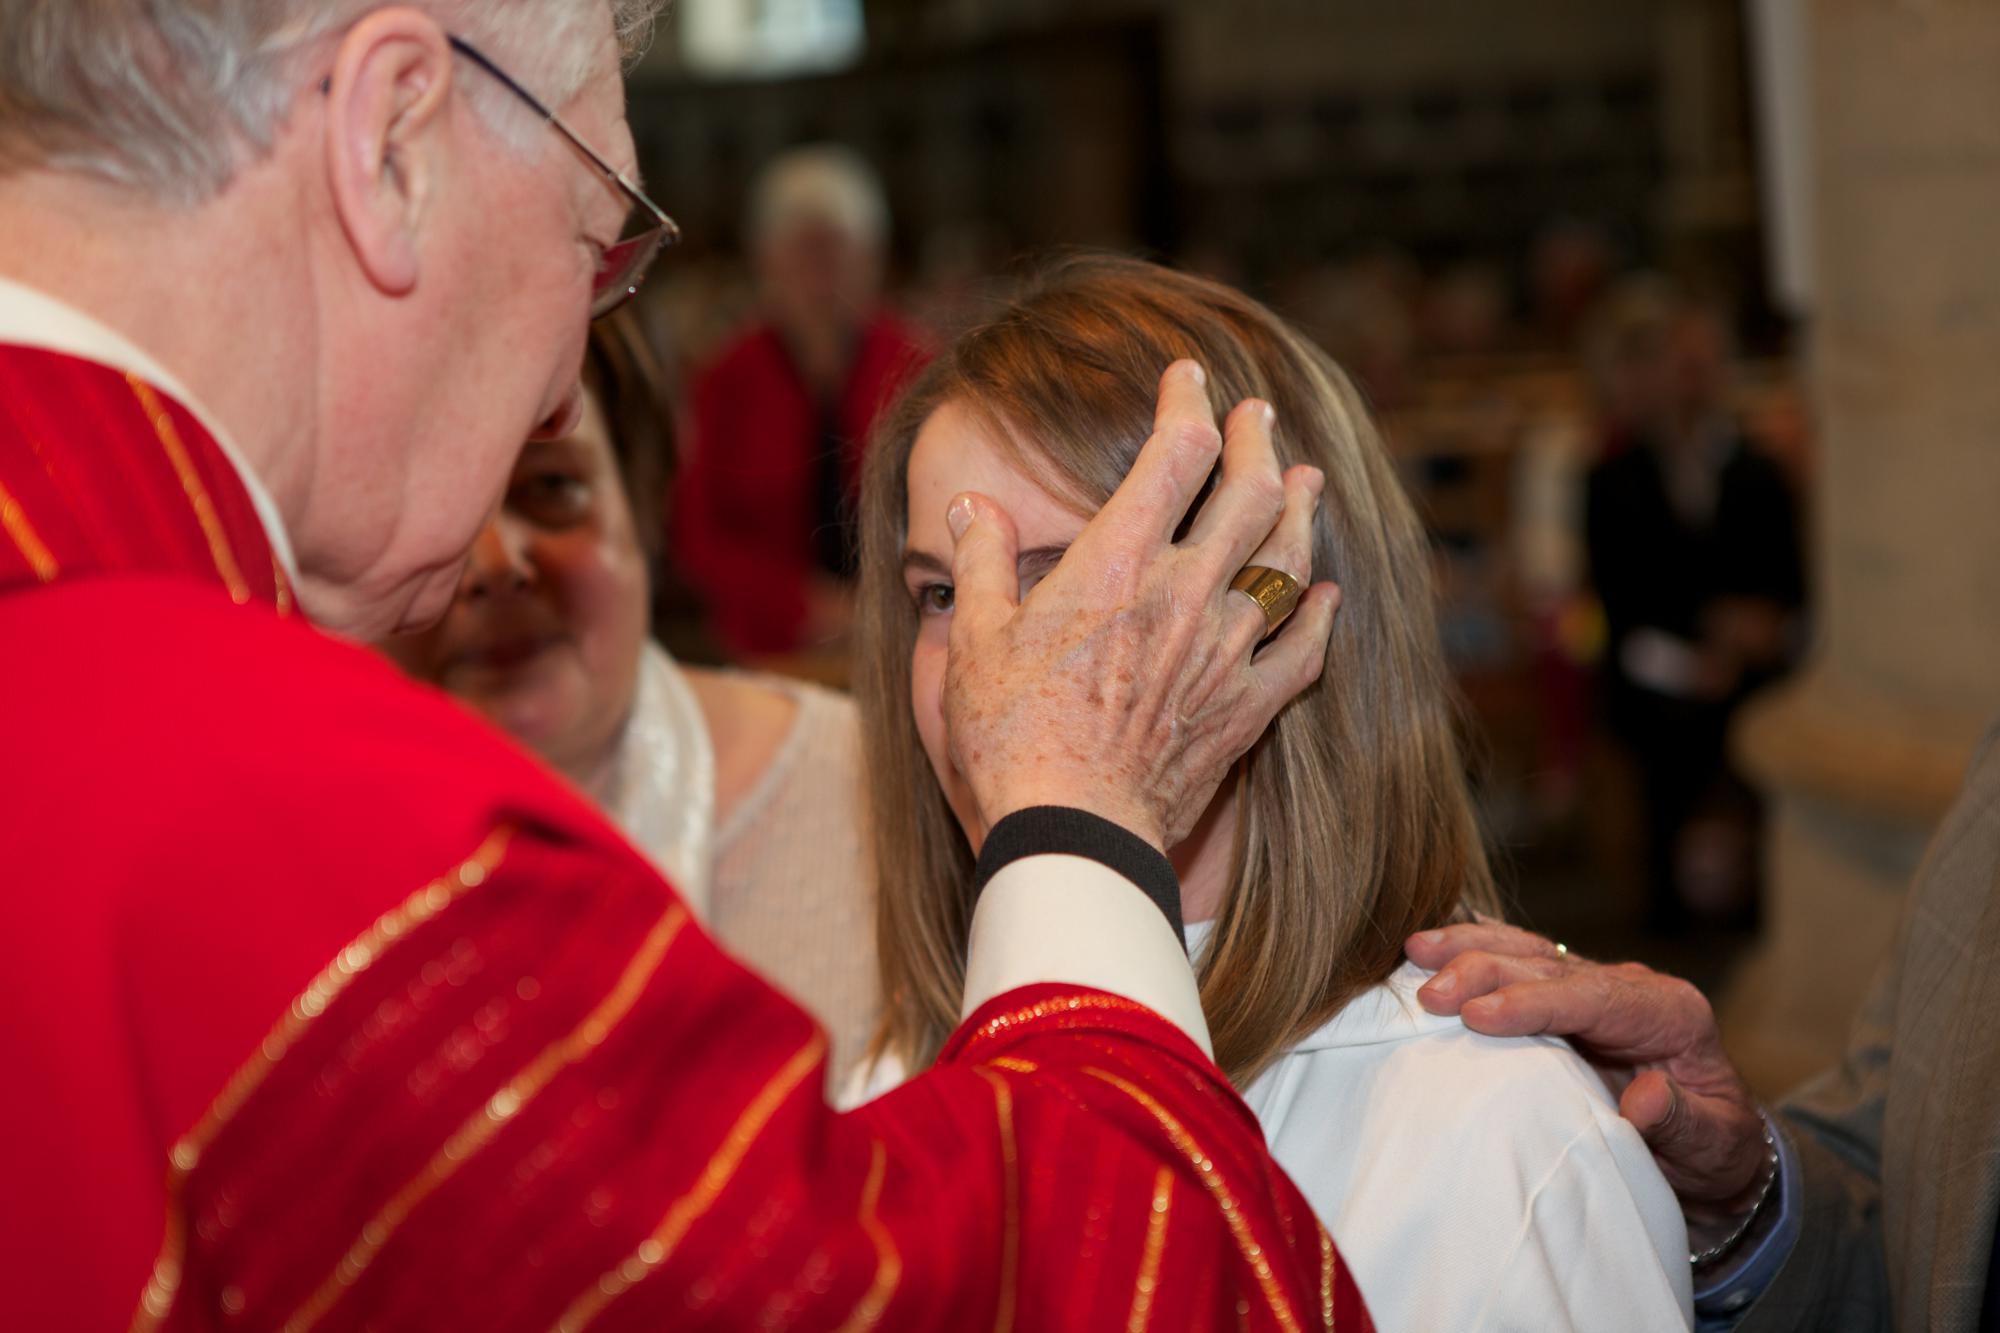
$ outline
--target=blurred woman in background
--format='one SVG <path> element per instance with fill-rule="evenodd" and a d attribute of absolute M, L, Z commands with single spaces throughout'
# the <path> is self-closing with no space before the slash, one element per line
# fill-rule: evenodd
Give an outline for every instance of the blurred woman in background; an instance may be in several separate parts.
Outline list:
<path fill-rule="evenodd" d="M 1311 564 L 1340 582 L 1344 598 L 1322 680 L 1287 707 L 1185 841 L 1172 849 L 1216 1057 L 1260 1117 L 1275 1154 L 1329 1226 L 1383 1328 L 1678 1330 L 1692 1321 L 1687 1235 L 1678 1203 L 1596 1072 L 1560 1040 L 1497 1041 L 1425 1013 L 1413 995 L 1429 974 L 1402 960 L 1404 938 L 1496 904 L 1453 732 L 1451 692 L 1438 643 L 1427 540 L 1358 396 L 1333 362 L 1259 304 L 1222 285 L 1133 261 L 1089 258 L 1060 265 L 992 321 L 962 336 L 914 384 L 877 436 L 864 485 L 858 677 L 878 819 L 885 1022 L 878 1061 L 855 1083 L 877 1092 L 930 1061 L 959 1016 L 974 859 L 986 832 L 951 756 L 939 699 L 954 599 L 946 506 L 955 493 L 977 490 L 1001 504 L 1017 528 L 1023 596 L 1114 490 L 1152 429 L 1154 385 L 1161 368 L 1184 356 L 1203 364 L 1216 405 L 1260 397 L 1275 407 L 1274 440 L 1289 488 L 1322 485 Z"/>
<path fill-rule="evenodd" d="M 686 471 L 676 491 L 675 554 L 682 571 L 706 602 L 711 624 L 731 654 L 751 658 L 832 652 L 843 663 L 853 598 L 853 511 L 864 445 L 880 411 L 923 357 L 917 338 L 882 302 L 890 214 L 881 184 L 858 154 L 835 145 L 789 149 L 764 168 L 751 194 L 747 240 L 760 316 L 695 373 L 691 394 L 691 430 Z M 746 581 L 758 587 L 757 597 L 739 595 Z"/>
<path fill-rule="evenodd" d="M 847 698 L 804 683 L 731 671 L 684 668 L 647 634 L 672 457 L 670 413 L 652 357 L 631 324 L 620 316 L 594 326 L 585 367 L 585 413 L 577 431 L 560 440 L 525 445 L 501 506 L 474 546 L 456 601 L 438 627 L 383 645 L 409 673 L 447 690 L 533 750 L 591 795 L 664 872 L 725 945 L 798 998 L 830 1032 L 834 1077 L 854 1060 L 876 1020 L 872 887 L 857 718 Z"/>

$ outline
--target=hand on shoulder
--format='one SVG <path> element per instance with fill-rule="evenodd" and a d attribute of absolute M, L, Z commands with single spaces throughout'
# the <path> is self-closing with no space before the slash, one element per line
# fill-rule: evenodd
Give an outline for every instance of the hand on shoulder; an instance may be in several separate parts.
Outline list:
<path fill-rule="evenodd" d="M 1552 1035 L 1567 1037 L 1596 1062 L 1619 1095 L 1619 1111 L 1643 1136 L 1694 1224 L 1720 1222 L 1748 1205 L 1760 1189 L 1766 1152 L 1762 1116 L 1747 1086 L 1724 1051 L 1713 1012 L 1706 998 L 1689 983 L 1634 963 L 1607 965 L 1586 961 L 1533 933 L 1496 922 L 1478 921 L 1420 933 L 1405 943 L 1410 959 L 1438 973 L 1419 992 L 1419 1000 L 1433 1013 L 1458 1015 L 1473 1030 L 1497 1036 Z"/>

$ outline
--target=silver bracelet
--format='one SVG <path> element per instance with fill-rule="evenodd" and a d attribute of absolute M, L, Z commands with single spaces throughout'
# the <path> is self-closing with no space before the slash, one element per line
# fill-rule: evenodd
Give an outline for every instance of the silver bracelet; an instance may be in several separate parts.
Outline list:
<path fill-rule="evenodd" d="M 1768 1117 L 1760 1114 L 1763 1124 L 1763 1135 L 1766 1152 L 1764 1167 L 1764 1182 L 1756 1199 L 1735 1229 L 1720 1242 L 1698 1253 L 1691 1253 L 1689 1259 L 1691 1266 L 1697 1268 L 1716 1261 L 1730 1252 L 1743 1238 L 1757 1219 L 1769 1198 L 1779 1173 L 1779 1154 L 1771 1122 Z"/>

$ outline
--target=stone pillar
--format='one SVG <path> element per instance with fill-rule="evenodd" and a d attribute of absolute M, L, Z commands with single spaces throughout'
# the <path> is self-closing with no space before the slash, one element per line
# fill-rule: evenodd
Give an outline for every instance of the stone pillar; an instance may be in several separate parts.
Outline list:
<path fill-rule="evenodd" d="M 1817 651 L 1799 681 L 1747 712 L 1733 740 L 1739 757 L 1772 799 L 1767 943 L 1722 1004 L 1725 1031 L 1762 1092 L 1775 1092 L 1839 1054 L 1850 1015 L 1893 936 L 1905 884 L 1979 737 L 2000 708 L 2000 160 L 2000 6 L 1980 0 L 1807 0 L 1804 26 L 1809 90 L 1811 274 L 1810 372 L 1820 439 L 1813 512 Z"/>

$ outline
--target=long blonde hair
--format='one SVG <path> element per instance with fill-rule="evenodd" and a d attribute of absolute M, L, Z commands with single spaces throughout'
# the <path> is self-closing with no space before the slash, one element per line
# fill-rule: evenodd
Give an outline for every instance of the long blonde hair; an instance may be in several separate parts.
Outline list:
<path fill-rule="evenodd" d="M 1313 534 L 1314 576 L 1336 578 L 1345 593 L 1323 676 L 1283 710 L 1234 778 L 1239 815 L 1230 882 L 1198 979 L 1219 1065 L 1240 1085 L 1398 966 L 1407 934 L 1444 923 L 1468 907 L 1496 907 L 1454 731 L 1454 699 L 1438 642 L 1427 539 L 1355 389 L 1331 360 L 1261 304 L 1216 283 L 1130 259 L 1085 256 L 1056 263 L 990 321 L 964 334 L 914 382 L 881 424 L 868 457 L 861 502 L 860 660 L 855 681 L 875 789 L 885 1047 L 916 1067 L 929 1062 L 959 1017 L 969 916 L 971 853 L 931 771 L 911 714 L 910 661 L 918 620 L 900 574 L 907 508 L 906 465 L 921 425 L 947 401 L 980 414 L 1025 472 L 1081 513 L 1095 513 L 1123 477 L 1150 431 L 1159 371 L 1181 356 L 1203 363 L 1217 415 L 1247 396 L 1273 403 L 1280 463 L 1318 465 L 1328 480 Z"/>

